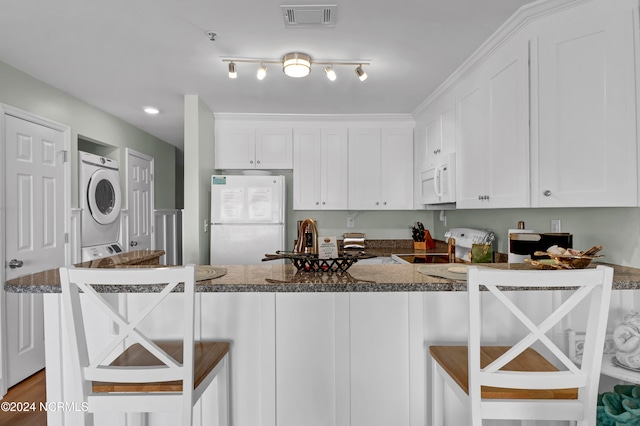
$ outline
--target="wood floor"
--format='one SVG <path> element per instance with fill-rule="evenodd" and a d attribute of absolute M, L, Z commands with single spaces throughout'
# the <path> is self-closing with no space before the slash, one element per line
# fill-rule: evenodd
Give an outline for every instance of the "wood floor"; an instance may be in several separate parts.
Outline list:
<path fill-rule="evenodd" d="M 10 388 L 5 396 L 0 403 L 15 403 L 13 409 L 20 405 L 24 406 L 26 402 L 30 409 L 32 403 L 36 411 L 31 410 L 23 412 L 12 411 L 0 410 L 0 425 L 5 426 L 15 425 L 24 426 L 42 426 L 47 424 L 46 417 L 46 411 L 40 409 L 40 403 L 45 401 L 46 390 L 45 383 L 45 371 L 44 369 L 18 384 Z"/>

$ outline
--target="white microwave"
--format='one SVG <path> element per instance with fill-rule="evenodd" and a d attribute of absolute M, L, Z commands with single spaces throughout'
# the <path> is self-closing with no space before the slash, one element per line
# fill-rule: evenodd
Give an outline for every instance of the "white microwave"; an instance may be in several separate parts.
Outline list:
<path fill-rule="evenodd" d="M 456 170 L 455 153 L 443 154 L 443 158 L 434 168 L 420 172 L 421 198 L 421 203 L 428 205 L 451 203 L 456 203 Z"/>

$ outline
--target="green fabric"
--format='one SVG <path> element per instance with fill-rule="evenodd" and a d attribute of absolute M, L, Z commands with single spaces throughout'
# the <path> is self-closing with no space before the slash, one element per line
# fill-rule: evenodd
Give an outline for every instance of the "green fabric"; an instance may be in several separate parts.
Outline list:
<path fill-rule="evenodd" d="M 597 406 L 597 426 L 640 426 L 640 386 L 628 385 L 616 385 L 613 392 L 608 392 L 598 395 Z"/>

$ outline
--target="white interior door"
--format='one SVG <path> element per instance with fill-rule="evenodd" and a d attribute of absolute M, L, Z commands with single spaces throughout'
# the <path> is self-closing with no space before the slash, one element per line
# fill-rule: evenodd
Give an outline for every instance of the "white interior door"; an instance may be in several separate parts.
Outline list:
<path fill-rule="evenodd" d="M 152 249 L 153 219 L 154 198 L 153 181 L 153 174 L 154 158 L 127 148 L 127 193 L 129 217 L 129 241 L 122 244 L 130 246 L 124 250 L 135 250 Z"/>
<path fill-rule="evenodd" d="M 5 147 L 5 199 L 6 203 L 5 232 L 5 278 L 9 279 L 61 266 L 65 264 L 65 205 L 67 201 L 65 191 L 65 132 L 9 115 L 4 115 L 5 127 L 4 135 Z M 5 293 L 6 321 L 6 386 L 10 387 L 44 367 L 44 328 L 42 294 Z"/>

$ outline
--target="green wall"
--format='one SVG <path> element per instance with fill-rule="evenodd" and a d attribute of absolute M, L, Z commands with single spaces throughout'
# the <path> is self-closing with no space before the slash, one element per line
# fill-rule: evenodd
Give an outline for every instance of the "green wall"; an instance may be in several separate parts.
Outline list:
<path fill-rule="evenodd" d="M 12 106 L 71 127 L 71 136 L 72 206 L 78 207 L 78 179 L 77 152 L 79 146 L 83 149 L 102 154 L 119 161 L 121 166 L 121 184 L 124 191 L 125 170 L 124 170 L 126 146 L 155 158 L 155 209 L 176 209 L 175 183 L 176 179 L 176 147 L 145 132 L 70 95 L 44 83 L 0 61 L 0 103 Z"/>
<path fill-rule="evenodd" d="M 205 230 L 204 222 L 208 224 L 210 216 L 210 176 L 214 174 L 214 115 L 207 105 L 196 95 L 185 95 L 184 108 L 185 135 L 184 152 L 184 164 L 189 166 L 184 168 L 184 202 L 183 225 L 183 263 L 209 264 L 210 233 Z"/>
<path fill-rule="evenodd" d="M 445 231 L 452 227 L 488 228 L 496 233 L 496 243 L 493 248 L 504 253 L 508 252 L 507 232 L 511 228 L 517 228 L 518 221 L 524 221 L 527 229 L 531 229 L 537 232 L 550 232 L 551 219 L 561 219 L 561 232 L 569 232 L 573 234 L 574 248 L 585 249 L 597 244 L 605 246 L 602 252 L 605 256 L 603 261 L 640 268 L 640 208 L 577 208 L 555 209 L 532 209 L 466 210 L 446 211 L 446 228 L 439 219 L 439 212 L 434 213 L 432 225 L 435 230 L 436 237 L 442 239 Z"/>

